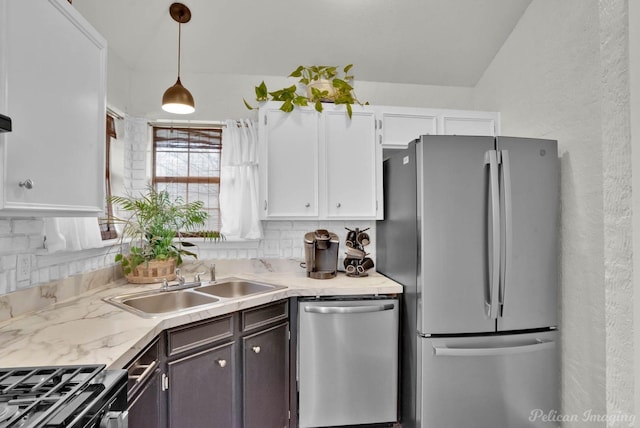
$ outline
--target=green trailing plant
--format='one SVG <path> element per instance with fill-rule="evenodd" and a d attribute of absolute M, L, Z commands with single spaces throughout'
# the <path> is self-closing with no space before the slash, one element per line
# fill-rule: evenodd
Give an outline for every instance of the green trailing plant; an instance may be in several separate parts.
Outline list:
<path fill-rule="evenodd" d="M 115 261 L 121 263 L 125 275 L 129 274 L 139 265 L 149 261 L 175 259 L 177 266 L 183 263 L 183 256 L 198 258 L 196 254 L 186 249 L 195 245 L 182 239 L 186 236 L 210 238 L 214 240 L 225 239 L 218 231 L 210 231 L 193 233 L 196 229 L 205 226 L 208 215 L 203 208 L 203 201 L 185 203 L 183 199 L 179 197 L 172 199 L 167 191 L 159 191 L 150 186 L 147 192 L 139 197 L 123 196 L 113 196 L 109 198 L 110 202 L 119 208 L 122 213 L 127 215 L 122 217 L 112 216 L 113 222 L 123 226 L 120 241 L 120 251 L 115 257 Z M 124 243 L 130 241 L 129 254 L 123 254 Z"/>
<path fill-rule="evenodd" d="M 288 77 L 298 78 L 298 84 L 273 91 L 269 91 L 264 81 L 255 87 L 256 101 L 263 102 L 271 100 L 283 102 L 280 109 L 286 112 L 292 112 L 296 106 L 308 106 L 311 101 L 318 112 L 323 112 L 322 102 L 331 102 L 345 105 L 349 118 L 352 118 L 352 104 L 361 104 L 354 94 L 353 82 L 354 76 L 350 74 L 353 64 L 349 64 L 341 70 L 334 66 L 317 65 L 311 66 L 298 66 Z M 314 84 L 323 81 L 330 82 L 331 90 L 318 89 Z M 245 106 L 251 110 L 255 108 L 243 99 Z M 301 94 L 301 90 L 306 91 Z"/>

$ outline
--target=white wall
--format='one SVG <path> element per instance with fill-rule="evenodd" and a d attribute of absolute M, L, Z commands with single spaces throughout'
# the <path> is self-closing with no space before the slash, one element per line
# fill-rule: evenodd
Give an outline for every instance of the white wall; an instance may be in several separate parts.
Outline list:
<path fill-rule="evenodd" d="M 243 98 L 256 108 L 254 87 L 258 85 L 264 80 L 271 91 L 295 84 L 293 80 L 278 76 L 222 75 L 182 73 L 181 81 L 195 97 L 196 113 L 179 117 L 161 110 L 161 101 L 164 91 L 175 82 L 174 78 L 165 75 L 134 72 L 131 76 L 131 91 L 126 107 L 115 105 L 133 116 L 157 119 L 220 120 L 250 117 L 258 118 L 256 111 L 250 111 L 244 106 Z M 473 93 L 473 88 L 396 84 L 376 82 L 365 82 L 356 80 L 355 87 L 356 94 L 360 101 L 378 105 L 392 105 L 468 109 L 471 104 Z"/>
<path fill-rule="evenodd" d="M 632 184 L 635 189 L 640 189 L 640 3 L 632 0 L 629 4 L 629 19 L 630 93 L 631 138 L 632 152 L 632 173 L 633 179 Z M 634 366 L 635 382 L 635 412 L 640 415 L 640 281 L 640 216 L 633 216 L 633 236 L 634 276 L 633 280 L 634 288 L 634 326 L 635 362 Z M 640 212 L 640 192 L 633 192 L 633 213 Z"/>
<path fill-rule="evenodd" d="M 476 108 L 501 111 L 502 134 L 558 139 L 561 168 L 561 264 L 560 279 L 562 358 L 562 410 L 564 414 L 582 416 L 586 410 L 599 415 L 633 414 L 633 384 L 623 378 L 632 372 L 632 312 L 630 226 L 630 184 L 628 100 L 626 57 L 626 1 L 570 0 L 534 0 L 476 87 Z M 574 426 L 585 426 L 581 418 Z M 604 426 L 606 422 L 601 422 L 590 426 Z"/>

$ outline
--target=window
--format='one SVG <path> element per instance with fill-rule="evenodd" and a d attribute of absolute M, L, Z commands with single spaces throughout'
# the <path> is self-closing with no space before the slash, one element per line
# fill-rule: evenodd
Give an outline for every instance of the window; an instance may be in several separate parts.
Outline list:
<path fill-rule="evenodd" d="M 220 181 L 220 161 L 222 128 L 187 128 L 153 127 L 153 170 L 152 184 L 158 190 L 167 190 L 172 197 L 181 197 L 186 202 L 203 201 L 205 209 L 209 212 L 208 224 L 204 227 L 207 231 L 220 231 L 219 193 Z"/>

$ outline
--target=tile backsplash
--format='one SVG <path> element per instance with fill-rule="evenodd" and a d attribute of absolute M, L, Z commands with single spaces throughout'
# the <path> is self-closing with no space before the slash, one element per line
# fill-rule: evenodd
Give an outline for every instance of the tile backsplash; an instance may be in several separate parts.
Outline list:
<path fill-rule="evenodd" d="M 115 268 L 113 258 L 116 250 L 113 246 L 72 252 L 61 252 L 50 254 L 43 248 L 44 236 L 42 219 L 9 218 L 0 220 L 0 296 L 42 285 L 58 286 L 62 284 L 89 284 L 93 286 L 104 280 L 103 284 L 113 280 Z M 199 259 L 293 258 L 304 259 L 303 237 L 305 233 L 320 228 L 324 228 L 339 235 L 342 249 L 346 235 L 345 227 L 364 229 L 370 227 L 371 245 L 366 249 L 373 253 L 375 246 L 375 221 L 263 221 L 264 237 L 261 241 L 226 241 L 215 243 L 203 243 L 196 248 Z M 40 299 L 49 294 L 45 291 L 36 296 L 31 292 L 25 294 L 29 299 L 36 298 Z M 28 273 L 23 280 L 19 271 L 27 260 Z M 92 272 L 100 272 L 93 275 L 86 276 Z M 341 249 L 340 258 L 344 254 Z"/>

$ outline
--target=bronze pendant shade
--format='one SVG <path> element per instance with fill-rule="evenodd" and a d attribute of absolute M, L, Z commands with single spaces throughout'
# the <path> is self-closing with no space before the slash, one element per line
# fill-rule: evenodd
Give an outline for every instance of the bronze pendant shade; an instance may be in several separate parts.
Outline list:
<path fill-rule="evenodd" d="M 179 24 L 178 51 L 178 75 L 176 83 L 165 91 L 162 100 L 162 109 L 168 112 L 179 114 L 188 114 L 195 112 L 195 105 L 193 96 L 182 84 L 180 78 L 180 64 L 181 42 L 181 25 L 190 21 L 191 17 L 191 13 L 188 7 L 180 3 L 173 3 L 169 9 L 171 17 Z"/>

